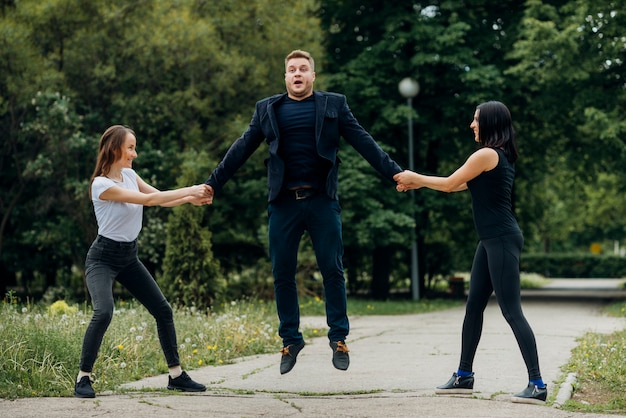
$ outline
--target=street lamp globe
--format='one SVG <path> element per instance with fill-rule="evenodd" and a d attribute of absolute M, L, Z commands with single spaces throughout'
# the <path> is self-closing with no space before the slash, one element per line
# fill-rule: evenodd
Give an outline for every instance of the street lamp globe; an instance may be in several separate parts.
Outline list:
<path fill-rule="evenodd" d="M 398 85 L 398 89 L 401 95 L 405 98 L 409 99 L 415 97 L 419 92 L 420 87 L 418 82 L 410 77 L 405 77 L 407 78 L 402 79 Z"/>

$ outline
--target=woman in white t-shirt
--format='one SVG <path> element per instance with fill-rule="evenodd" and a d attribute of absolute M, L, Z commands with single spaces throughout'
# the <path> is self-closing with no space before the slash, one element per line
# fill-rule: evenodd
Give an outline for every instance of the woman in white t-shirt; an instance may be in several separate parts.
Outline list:
<path fill-rule="evenodd" d="M 91 373 L 104 335 L 111 321 L 114 309 L 113 284 L 117 280 L 155 317 L 160 343 L 169 368 L 168 389 L 192 392 L 206 391 L 206 387 L 192 380 L 180 366 L 172 309 L 154 279 L 137 256 L 137 237 L 142 227 L 143 207 L 156 205 L 171 207 L 187 203 L 199 205 L 212 203 L 212 194 L 209 188 L 204 184 L 166 191 L 160 191 L 145 182 L 132 168 L 132 161 L 137 157 L 135 133 L 130 129 L 119 124 L 107 129 L 101 137 L 96 165 L 91 181 L 90 195 L 93 203 L 98 227 L 98 235 L 88 251 L 85 267 L 87 286 L 93 303 L 93 315 L 84 337 L 79 372 L 75 386 L 75 396 L 82 398 L 95 398 L 95 392 L 91 385 Z"/>

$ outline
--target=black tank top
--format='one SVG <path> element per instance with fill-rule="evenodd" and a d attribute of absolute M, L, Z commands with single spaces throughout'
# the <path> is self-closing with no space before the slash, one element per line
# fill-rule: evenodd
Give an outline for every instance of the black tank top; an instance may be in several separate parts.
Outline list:
<path fill-rule="evenodd" d="M 499 157 L 498 165 L 493 169 L 483 173 L 471 180 L 467 184 L 471 194 L 474 223 L 479 239 L 488 239 L 521 232 L 512 208 L 512 191 L 515 174 L 515 164 L 508 161 L 503 150 L 494 148 Z"/>

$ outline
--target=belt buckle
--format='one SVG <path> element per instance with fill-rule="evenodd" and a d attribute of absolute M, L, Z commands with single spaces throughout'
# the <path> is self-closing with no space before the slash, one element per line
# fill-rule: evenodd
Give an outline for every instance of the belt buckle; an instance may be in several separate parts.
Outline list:
<path fill-rule="evenodd" d="M 298 200 L 306 199 L 308 197 L 308 193 L 307 189 L 299 189 L 295 190 L 295 199 Z"/>

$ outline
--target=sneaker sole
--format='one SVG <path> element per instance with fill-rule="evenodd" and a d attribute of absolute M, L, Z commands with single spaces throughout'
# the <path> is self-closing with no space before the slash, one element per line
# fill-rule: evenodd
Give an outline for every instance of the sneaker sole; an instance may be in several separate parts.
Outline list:
<path fill-rule="evenodd" d="M 473 389 L 464 389 L 461 388 L 457 389 L 435 389 L 435 394 L 446 394 L 444 395 L 453 394 L 471 394 L 473 393 Z"/>
<path fill-rule="evenodd" d="M 75 397 L 78 398 L 83 398 L 87 399 L 90 398 L 94 398 L 96 397 L 95 394 L 91 395 L 84 395 L 75 393 Z"/>
<path fill-rule="evenodd" d="M 174 390 L 184 392 L 205 392 L 206 390 L 206 388 L 202 389 L 182 388 L 173 386 L 169 386 L 168 384 L 167 389 L 170 390 Z"/>
<path fill-rule="evenodd" d="M 525 404 L 529 404 L 540 405 L 545 404 L 545 402 L 547 401 L 533 398 L 527 398 L 515 397 L 515 396 L 511 398 L 511 402 L 516 403 Z"/>
<path fill-rule="evenodd" d="M 349 367 L 349 365 L 338 365 L 334 363 L 333 364 L 333 365 L 337 370 L 346 371 Z"/>

